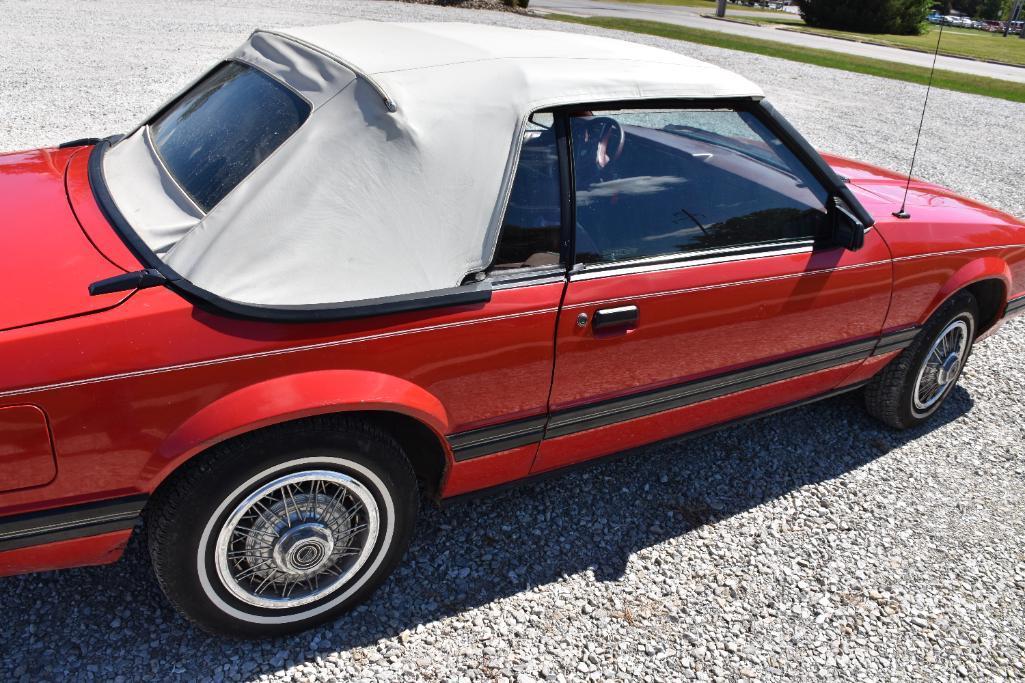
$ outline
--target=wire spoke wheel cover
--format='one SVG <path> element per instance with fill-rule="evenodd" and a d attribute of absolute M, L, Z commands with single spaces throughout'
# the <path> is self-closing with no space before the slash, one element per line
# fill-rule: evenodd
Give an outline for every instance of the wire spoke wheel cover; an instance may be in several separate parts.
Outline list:
<path fill-rule="evenodd" d="M 972 331 L 969 326 L 969 322 L 962 318 L 957 318 L 949 323 L 936 338 L 929 349 L 918 373 L 912 395 L 912 413 L 917 417 L 922 417 L 934 410 L 956 383 L 966 358 Z"/>
<path fill-rule="evenodd" d="M 219 582 L 235 597 L 248 605 L 271 609 L 288 609 L 318 601 L 343 587 L 363 566 L 371 555 L 380 531 L 380 512 L 376 501 L 369 489 L 356 479 L 341 473 L 327 470 L 310 470 L 287 474 L 264 484 L 243 499 L 227 517 L 216 539 L 214 564 Z"/>

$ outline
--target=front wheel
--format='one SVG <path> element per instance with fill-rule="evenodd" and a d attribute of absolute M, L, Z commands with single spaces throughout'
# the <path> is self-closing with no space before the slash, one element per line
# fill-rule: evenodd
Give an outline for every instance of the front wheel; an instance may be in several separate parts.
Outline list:
<path fill-rule="evenodd" d="M 979 316 L 978 303 L 969 292 L 961 292 L 950 299 L 934 313 L 910 345 L 871 380 L 865 391 L 868 412 L 891 427 L 904 429 L 916 426 L 924 422 L 938 410 L 954 388 L 972 349 Z"/>
<path fill-rule="evenodd" d="M 414 474 L 400 446 L 384 432 L 357 420 L 327 417 L 265 429 L 218 446 L 187 467 L 156 494 L 148 512 L 149 546 L 157 581 L 171 602 L 200 627 L 217 634 L 245 637 L 267 637 L 301 630 L 339 615 L 367 597 L 396 566 L 408 546 L 416 518 L 418 498 Z"/>

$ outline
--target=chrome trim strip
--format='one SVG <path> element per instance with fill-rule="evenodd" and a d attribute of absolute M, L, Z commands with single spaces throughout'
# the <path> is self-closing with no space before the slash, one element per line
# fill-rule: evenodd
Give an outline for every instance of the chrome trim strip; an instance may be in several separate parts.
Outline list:
<path fill-rule="evenodd" d="M 486 277 L 491 281 L 492 290 L 499 290 L 565 282 L 567 270 L 564 265 L 550 266 L 516 268 L 505 270 L 500 269 L 489 272 Z"/>
<path fill-rule="evenodd" d="M 319 343 L 251 353 L 141 370 L 124 372 L 45 385 L 41 385 L 0 392 L 0 399 L 42 391 L 67 388 L 123 379 L 159 374 L 167 372 L 204 367 L 237 361 L 271 357 L 293 353 L 316 350 L 430 331 L 463 327 L 488 322 L 519 318 L 557 312 L 557 306 L 525 312 L 492 316 L 468 320 L 387 332 Z"/>
<path fill-rule="evenodd" d="M 754 251 L 747 250 L 734 254 L 710 255 L 706 258 L 675 258 L 669 261 L 664 257 L 654 257 L 656 260 L 630 261 L 613 264 L 602 264 L 599 269 L 585 268 L 571 275 L 571 279 L 578 281 L 597 279 L 611 276 L 653 272 L 755 259 L 812 252 L 814 248 L 809 244 L 800 243 L 788 248 Z"/>
<path fill-rule="evenodd" d="M 642 265 L 664 263 L 674 263 L 741 254 L 758 254 L 801 247 L 814 246 L 814 239 L 788 239 L 759 243 L 708 248 L 691 251 L 672 252 L 622 261 L 581 264 L 582 269 L 588 271 L 608 270 Z"/>
<path fill-rule="evenodd" d="M 163 178 L 169 180 L 182 198 L 191 205 L 201 218 L 197 218 L 197 223 L 201 221 L 207 214 L 183 188 L 176 177 L 169 171 L 161 154 L 153 142 L 151 132 L 150 124 L 145 124 L 142 128 L 142 135 L 144 143 L 147 147 L 150 154 L 156 161 L 159 168 L 159 172 Z"/>
<path fill-rule="evenodd" d="M 111 521 L 133 519 L 139 516 L 137 512 L 124 512 L 85 518 L 74 522 L 48 524 L 17 531 L 13 531 L 0 533 L 0 542 L 12 539 L 41 534 L 51 531 L 76 528 Z"/>
<path fill-rule="evenodd" d="M 601 300 L 575 304 L 566 304 L 562 310 L 571 310 L 611 304 L 619 302 L 634 301 L 704 291 L 709 291 L 742 285 L 755 284 L 792 279 L 805 276 L 860 269 L 880 265 L 890 265 L 890 260 L 882 260 L 856 264 L 796 273 L 720 283 L 712 285 L 706 285 L 675 290 L 654 292 L 640 295 Z"/>

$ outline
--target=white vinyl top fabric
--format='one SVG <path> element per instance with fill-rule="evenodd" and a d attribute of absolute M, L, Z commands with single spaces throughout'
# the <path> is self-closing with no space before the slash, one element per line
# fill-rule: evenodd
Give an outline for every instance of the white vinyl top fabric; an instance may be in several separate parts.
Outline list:
<path fill-rule="evenodd" d="M 103 160 L 106 182 L 119 209 L 149 247 L 188 281 L 216 295 L 239 302 L 272 306 L 341 303 L 455 287 L 491 262 L 527 116 L 538 109 L 565 104 L 668 98 L 694 99 L 762 96 L 756 85 L 726 70 L 670 52 L 628 42 L 578 34 L 455 23 L 351 23 L 280 31 L 258 31 L 229 58 L 253 65 L 294 89 L 313 105 L 305 123 L 206 214 L 196 208 L 167 176 L 143 126 L 114 146 Z"/>

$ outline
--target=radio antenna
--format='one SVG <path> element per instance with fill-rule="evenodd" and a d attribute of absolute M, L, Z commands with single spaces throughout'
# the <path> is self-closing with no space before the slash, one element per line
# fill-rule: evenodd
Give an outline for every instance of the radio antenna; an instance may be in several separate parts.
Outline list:
<path fill-rule="evenodd" d="M 939 24 L 939 32 L 930 73 L 919 127 L 910 167 L 906 183 L 902 204 L 900 210 L 891 214 L 900 219 L 908 219 L 911 217 L 906 208 L 906 204 L 913 172 L 916 161 L 930 94 L 943 32 L 944 24 Z"/>

